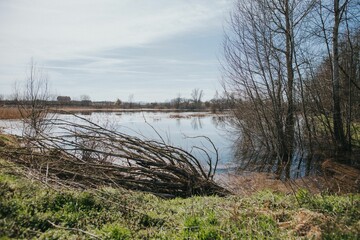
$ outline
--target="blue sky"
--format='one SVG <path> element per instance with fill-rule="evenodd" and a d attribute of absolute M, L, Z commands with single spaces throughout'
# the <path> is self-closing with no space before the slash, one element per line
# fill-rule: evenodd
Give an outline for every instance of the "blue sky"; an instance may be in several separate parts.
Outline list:
<path fill-rule="evenodd" d="M 93 100 L 108 100 L 113 101 L 119 98 L 126 101 L 132 93 L 135 101 L 166 101 L 178 96 L 189 97 L 193 88 L 203 88 L 206 100 L 212 98 L 216 90 L 221 90 L 220 82 L 221 76 L 219 59 L 222 55 L 223 27 L 232 5 L 233 0 L 76 0 L 31 0 L 0 0 L 0 79 L 1 87 L 0 94 L 7 96 L 13 92 L 14 83 L 24 81 L 31 57 L 47 73 L 52 92 L 56 95 L 66 95 L 76 99 L 86 93 Z"/>

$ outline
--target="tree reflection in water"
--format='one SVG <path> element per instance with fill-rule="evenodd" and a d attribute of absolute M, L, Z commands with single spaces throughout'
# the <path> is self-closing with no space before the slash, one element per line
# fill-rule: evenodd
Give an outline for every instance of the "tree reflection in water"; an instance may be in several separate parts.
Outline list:
<path fill-rule="evenodd" d="M 292 158 L 287 162 L 282 161 L 282 157 L 275 154 L 270 153 L 263 149 L 253 149 L 249 151 L 244 150 L 243 146 L 239 146 L 239 140 L 234 144 L 235 154 L 235 160 L 239 166 L 237 171 L 240 173 L 245 171 L 256 172 L 260 172 L 273 173 L 276 178 L 284 180 L 287 179 L 296 179 L 309 176 L 321 175 L 321 164 L 324 159 L 325 154 L 319 153 L 312 153 L 301 150 L 296 150 L 294 153 Z"/>
<path fill-rule="evenodd" d="M 201 117 L 193 117 L 191 120 L 191 125 L 194 130 L 202 129 L 203 128 L 202 125 L 203 125 Z"/>

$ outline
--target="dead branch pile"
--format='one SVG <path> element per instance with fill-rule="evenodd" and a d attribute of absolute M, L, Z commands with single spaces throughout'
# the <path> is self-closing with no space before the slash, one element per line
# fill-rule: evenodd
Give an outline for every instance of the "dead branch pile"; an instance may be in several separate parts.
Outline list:
<path fill-rule="evenodd" d="M 329 178 L 333 180 L 334 185 L 333 188 L 337 188 L 340 192 L 341 189 L 342 191 L 347 190 L 350 192 L 360 192 L 360 170 L 354 167 L 353 167 L 338 163 L 330 159 L 326 160 L 322 163 L 322 168 L 326 177 L 331 177 Z"/>
<path fill-rule="evenodd" d="M 141 191 L 150 192 L 163 197 L 186 197 L 194 195 L 224 195 L 229 193 L 212 180 L 216 170 L 218 158 L 213 161 L 208 154 L 207 168 L 203 167 L 197 158 L 188 152 L 160 141 L 145 140 L 108 129 L 78 116 L 82 123 L 77 123 L 56 119 L 49 120 L 48 124 L 52 126 L 53 130 L 51 134 L 40 133 L 35 137 L 23 139 L 21 147 L 8 147 L 3 153 L 9 159 L 25 166 L 42 178 L 46 182 L 55 182 L 63 185 L 80 187 L 84 188 L 106 185 Z M 213 144 L 214 150 L 218 152 Z"/>

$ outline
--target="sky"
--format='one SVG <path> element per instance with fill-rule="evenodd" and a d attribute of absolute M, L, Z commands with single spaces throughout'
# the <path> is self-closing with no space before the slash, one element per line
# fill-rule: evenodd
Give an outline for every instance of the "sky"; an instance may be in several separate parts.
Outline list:
<path fill-rule="evenodd" d="M 220 61 L 222 54 L 223 29 L 232 6 L 233 0 L 30 0 L 0 0 L 0 94 L 7 96 L 14 92 L 14 84 L 23 82 L 26 78 L 31 59 L 36 62 L 36 66 L 46 73 L 51 92 L 55 95 L 69 96 L 73 99 L 79 99 L 81 95 L 88 95 L 94 101 L 114 101 L 118 98 L 126 102 L 132 94 L 134 101 L 157 102 L 167 101 L 179 96 L 189 98 L 192 90 L 198 88 L 204 90 L 204 99 L 211 99 L 217 90 L 221 91 L 221 66 Z"/>

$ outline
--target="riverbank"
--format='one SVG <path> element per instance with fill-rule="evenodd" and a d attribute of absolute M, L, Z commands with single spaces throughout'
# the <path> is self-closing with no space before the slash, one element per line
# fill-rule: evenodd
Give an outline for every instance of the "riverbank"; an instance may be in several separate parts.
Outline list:
<path fill-rule="evenodd" d="M 31 177 L 31 173 L 5 160 L 0 160 L 0 238 L 5 239 L 121 239 L 250 239 L 358 239 L 360 230 L 360 194 L 334 195 L 325 194 L 313 195 L 304 190 L 300 190 L 293 194 L 276 193 L 269 190 L 263 190 L 247 196 L 232 195 L 227 197 L 193 197 L 185 199 L 178 198 L 167 200 L 159 198 L 154 195 L 108 187 L 102 187 L 84 190 L 44 184 Z"/>

